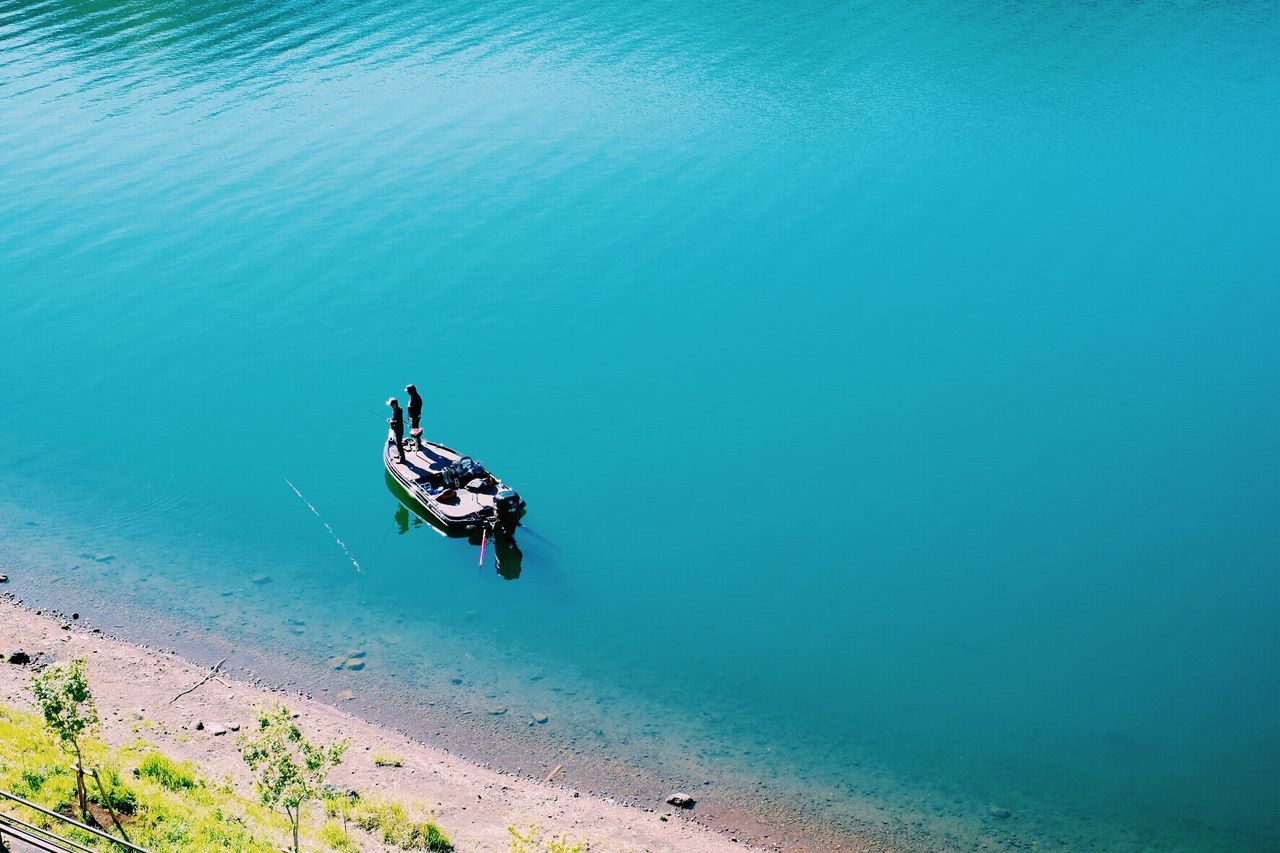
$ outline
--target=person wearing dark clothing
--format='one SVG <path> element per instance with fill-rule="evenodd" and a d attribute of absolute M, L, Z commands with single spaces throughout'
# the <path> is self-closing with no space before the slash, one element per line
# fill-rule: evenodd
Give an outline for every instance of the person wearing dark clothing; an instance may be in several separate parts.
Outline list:
<path fill-rule="evenodd" d="M 408 403 L 407 410 L 410 421 L 411 433 L 416 435 L 415 431 L 419 429 L 422 410 L 422 400 L 414 384 L 407 385 L 405 390 L 408 395 Z"/>
<path fill-rule="evenodd" d="M 406 460 L 403 447 L 404 431 L 404 423 L 403 412 L 399 404 L 397 399 L 393 397 L 388 399 L 387 403 L 392 409 L 392 415 L 388 422 L 394 435 L 400 463 L 405 464 Z"/>

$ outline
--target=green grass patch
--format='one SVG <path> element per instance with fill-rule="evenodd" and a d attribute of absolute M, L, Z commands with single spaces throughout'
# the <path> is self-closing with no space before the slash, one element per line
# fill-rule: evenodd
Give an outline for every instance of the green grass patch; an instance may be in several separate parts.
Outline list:
<path fill-rule="evenodd" d="M 143 756 L 138 767 L 139 775 L 153 780 L 170 791 L 178 791 L 189 790 L 197 785 L 197 768 L 192 762 L 178 762 L 159 752 L 153 751 Z"/>
<path fill-rule="evenodd" d="M 402 767 L 405 759 L 401 756 L 384 752 L 375 752 L 372 756 L 372 760 L 375 766 L 382 767 Z"/>
<path fill-rule="evenodd" d="M 328 847 L 341 853 L 358 853 L 360 847 L 343 828 L 339 823 L 332 821 L 323 824 L 320 834 L 320 838 Z"/>
<path fill-rule="evenodd" d="M 511 839 L 509 848 L 512 853 L 583 853 L 588 849 L 585 842 L 572 840 L 563 834 L 548 839 L 543 837 L 541 831 L 537 826 L 533 826 L 526 830 L 522 831 L 513 826 L 508 826 L 508 833 Z"/>
<path fill-rule="evenodd" d="M 230 780 L 203 779 L 196 764 L 173 759 L 143 739 L 123 748 L 112 748 L 90 734 L 81 740 L 86 766 L 98 768 L 107 794 L 104 799 L 93 780 L 87 780 L 90 801 L 101 804 L 105 799 L 116 810 L 133 842 L 156 853 L 187 850 L 234 853 L 276 853 L 290 846 L 290 826 L 284 816 L 236 793 Z M 369 847 L 367 832 L 378 845 L 406 850 L 453 851 L 453 844 L 441 828 L 417 808 L 388 800 L 340 795 L 324 801 L 324 810 L 333 820 L 323 821 L 318 807 L 303 816 L 303 849 L 328 849 L 346 853 Z M 45 807 L 77 818 L 74 763 L 36 715 L 0 704 L 0 787 Z M 73 830 L 28 809 L 20 818 L 46 827 L 95 851 L 113 849 L 94 836 Z M 374 761 L 382 766 L 400 766 L 403 758 L 375 753 Z M 106 832 L 117 832 L 107 819 Z"/>
<path fill-rule="evenodd" d="M 325 807 L 329 816 L 341 819 L 344 825 L 350 823 L 367 832 L 386 846 L 409 850 L 450 851 L 454 849 L 452 842 L 440 827 L 427 817 L 413 814 L 402 804 L 375 798 L 350 797 L 343 795 L 336 795 L 326 800 Z"/>
<path fill-rule="evenodd" d="M 120 815 L 132 842 L 158 853 L 177 850 L 240 851 L 247 853 L 277 853 L 288 836 L 284 819 L 259 808 L 225 788 L 199 786 L 193 767 L 170 760 L 144 744 L 114 750 L 90 736 L 83 743 L 86 765 L 100 768 L 107 799 Z M 49 809 L 76 817 L 74 762 L 49 735 L 38 717 L 0 704 L 0 787 Z M 22 819 L 55 831 L 95 851 L 108 849 L 99 838 L 66 827 L 41 814 L 14 807 Z M 87 780 L 90 801 L 102 804 L 104 799 L 93 780 Z M 107 820 L 106 831 L 116 832 Z"/>

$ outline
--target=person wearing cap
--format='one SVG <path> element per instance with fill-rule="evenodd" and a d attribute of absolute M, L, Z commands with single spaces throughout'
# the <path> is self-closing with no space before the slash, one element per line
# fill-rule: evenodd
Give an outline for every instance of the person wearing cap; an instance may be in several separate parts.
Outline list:
<path fill-rule="evenodd" d="M 387 404 L 392 410 L 392 415 L 388 422 L 394 435 L 400 463 L 405 465 L 406 461 L 403 447 L 404 431 L 404 423 L 403 412 L 397 399 L 393 397 L 388 399 Z"/>
<path fill-rule="evenodd" d="M 411 384 L 404 388 L 408 396 L 408 405 L 407 410 L 410 421 L 411 433 L 416 437 L 420 428 L 420 422 L 423 402 L 417 390 L 415 385 Z"/>

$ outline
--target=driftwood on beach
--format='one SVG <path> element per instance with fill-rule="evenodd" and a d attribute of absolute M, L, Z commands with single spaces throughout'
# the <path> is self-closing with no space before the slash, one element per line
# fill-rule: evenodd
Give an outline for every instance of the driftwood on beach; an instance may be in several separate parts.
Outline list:
<path fill-rule="evenodd" d="M 170 705 L 182 697 L 191 693 L 212 679 L 216 677 L 218 671 L 228 658 L 224 657 L 216 663 L 212 667 L 207 675 L 194 685 L 176 695 L 170 700 Z"/>

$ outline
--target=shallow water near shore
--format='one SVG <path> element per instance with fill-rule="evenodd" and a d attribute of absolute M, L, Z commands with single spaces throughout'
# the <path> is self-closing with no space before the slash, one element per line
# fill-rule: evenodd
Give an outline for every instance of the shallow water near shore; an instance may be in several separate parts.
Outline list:
<path fill-rule="evenodd" d="M 640 760 L 651 779 L 736 788 L 726 802 L 802 799 L 810 825 L 880 831 L 865 804 L 895 802 L 949 818 L 947 847 L 985 838 L 1057 849 L 1269 850 L 1280 846 L 1279 514 L 1280 222 L 1280 17 L 1265 5 L 1002 6 L 501 4 L 191 3 L 0 3 L 0 547 L 27 599 L 82 590 L 127 624 L 152 612 L 173 631 L 250 647 L 301 682 L 396 700 L 399 725 L 443 703 L 442 743 L 470 711 L 479 753 L 485 733 L 542 757 L 577 748 L 583 763 Z M 427 435 L 482 458 L 530 502 L 521 576 L 506 581 L 469 545 L 400 519 L 380 465 L 383 400 L 413 381 L 425 392 Z M 360 649 L 369 662 L 360 672 L 323 670 L 330 657 Z"/>

